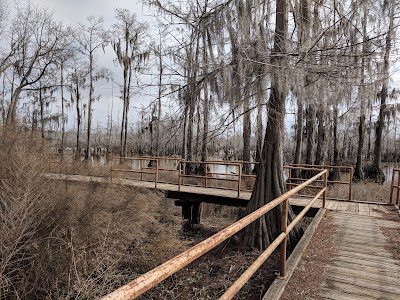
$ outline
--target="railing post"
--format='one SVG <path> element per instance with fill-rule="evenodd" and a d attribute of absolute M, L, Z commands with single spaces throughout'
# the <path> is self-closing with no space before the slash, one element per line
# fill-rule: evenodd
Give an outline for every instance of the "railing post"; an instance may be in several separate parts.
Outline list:
<path fill-rule="evenodd" d="M 353 167 L 350 167 L 349 184 L 349 201 L 353 200 L 352 199 L 352 187 L 353 171 Z"/>
<path fill-rule="evenodd" d="M 160 160 L 156 159 L 156 165 L 155 180 L 155 188 L 157 188 L 158 179 L 159 167 L 158 163 L 159 161 Z"/>
<path fill-rule="evenodd" d="M 289 176 L 288 180 L 288 183 L 292 183 L 292 170 L 289 166 L 288 173 L 288 178 Z M 291 188 L 291 185 L 288 187 Z"/>
<path fill-rule="evenodd" d="M 181 166 L 182 162 L 183 161 L 178 161 L 179 168 L 178 181 L 178 191 L 182 190 L 181 189 L 181 178 L 182 164 Z"/>
<path fill-rule="evenodd" d="M 393 168 L 392 176 L 391 185 L 390 200 L 390 204 L 394 203 L 393 202 L 392 199 L 393 201 L 393 194 L 394 186 L 395 174 L 396 170 L 394 169 Z"/>
<path fill-rule="evenodd" d="M 239 171 L 238 180 L 238 196 L 237 196 L 239 199 L 240 195 L 241 186 L 242 170 L 242 164 L 238 164 Z"/>
<path fill-rule="evenodd" d="M 325 208 L 326 206 L 326 200 L 327 188 L 328 174 L 329 172 L 326 168 L 326 173 L 324 175 L 324 186 L 325 190 L 323 194 L 323 200 L 322 207 Z"/>
<path fill-rule="evenodd" d="M 283 202 L 282 206 L 281 227 L 281 233 L 285 233 L 285 237 L 280 246 L 280 277 L 285 279 L 286 275 L 286 255 L 287 241 L 287 237 L 288 233 L 285 231 L 287 231 L 288 211 L 289 202 L 288 198 Z"/>

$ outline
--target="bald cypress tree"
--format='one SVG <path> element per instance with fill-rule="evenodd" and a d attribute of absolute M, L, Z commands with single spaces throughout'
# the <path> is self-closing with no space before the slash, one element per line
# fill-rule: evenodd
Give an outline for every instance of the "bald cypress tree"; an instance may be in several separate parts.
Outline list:
<path fill-rule="evenodd" d="M 252 212 L 265 205 L 285 192 L 285 185 L 283 177 L 283 145 L 284 125 L 285 103 L 287 93 L 285 67 L 287 63 L 285 54 L 287 50 L 288 12 L 288 0 L 276 0 L 276 18 L 272 64 L 276 67 L 271 75 L 271 90 L 268 105 L 268 120 L 258 173 L 252 195 L 246 210 L 247 214 Z M 282 206 L 279 206 L 274 209 L 248 226 L 245 230 L 244 240 L 245 244 L 251 247 L 257 247 L 264 250 L 280 233 L 281 215 Z M 300 236 L 300 232 L 293 230 L 288 239 L 288 244 L 290 250 L 297 242 Z M 290 220 L 294 213 L 290 213 Z"/>

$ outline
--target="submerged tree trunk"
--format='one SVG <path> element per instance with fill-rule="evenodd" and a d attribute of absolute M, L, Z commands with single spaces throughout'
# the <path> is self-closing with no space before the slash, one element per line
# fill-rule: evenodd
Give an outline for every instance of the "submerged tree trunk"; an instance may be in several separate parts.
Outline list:
<path fill-rule="evenodd" d="M 248 93 L 244 93 L 243 105 L 243 109 L 244 113 L 243 118 L 243 149 L 242 160 L 246 162 L 252 161 L 251 160 L 250 138 L 251 136 L 251 112 L 249 111 L 250 105 L 249 103 L 250 101 Z M 243 164 L 243 168 L 242 170 L 243 174 L 250 174 L 251 172 L 251 165 L 249 164 Z M 248 91 L 248 88 L 245 89 Z"/>
<path fill-rule="evenodd" d="M 80 160 L 80 154 L 81 150 L 80 141 L 80 133 L 81 117 L 81 113 L 79 105 L 80 105 L 80 95 L 78 81 L 76 84 L 75 95 L 76 99 L 75 97 L 77 116 L 77 124 L 76 143 L 76 147 L 75 160 Z"/>
<path fill-rule="evenodd" d="M 333 163 L 334 165 L 338 165 L 339 163 L 339 158 L 338 139 L 338 116 L 338 110 L 337 106 L 334 107 L 333 126 L 333 150 L 334 154 L 333 157 Z"/>
<path fill-rule="evenodd" d="M 320 107 L 317 113 L 318 126 L 317 141 L 317 146 L 315 164 L 318 165 L 323 165 L 325 161 L 326 145 L 326 134 L 324 120 L 326 118 L 325 111 L 323 107 Z"/>
<path fill-rule="evenodd" d="M 354 173 L 354 178 L 358 180 L 362 180 L 364 179 L 364 175 L 362 167 L 362 155 L 364 142 L 365 124 L 365 114 L 361 113 L 360 118 L 359 116 L 358 136 L 359 137 L 358 142 L 357 156 L 356 165 Z"/>
<path fill-rule="evenodd" d="M 313 162 L 313 153 L 315 145 L 315 135 L 314 137 L 315 131 L 316 115 L 315 111 L 314 104 L 309 104 L 308 106 L 307 121 L 307 142 L 306 159 L 305 163 L 308 164 L 312 164 Z"/>
<path fill-rule="evenodd" d="M 246 210 L 246 215 L 254 211 L 268 203 L 285 192 L 285 185 L 283 177 L 283 142 L 286 88 L 282 86 L 284 79 L 283 69 L 277 67 L 271 77 L 271 92 L 268 107 L 268 120 L 260 165 L 252 195 Z M 274 209 L 254 222 L 250 225 L 246 227 L 244 234 L 244 241 L 247 246 L 265 249 L 281 232 L 281 213 L 282 207 L 279 206 Z M 286 53 L 287 23 L 287 0 L 278 0 L 276 3 L 276 23 L 274 45 L 274 54 Z M 288 248 L 292 249 L 297 242 L 299 237 L 299 233 L 296 229 L 290 232 L 288 239 Z M 284 56 L 278 55 L 273 58 L 274 66 L 283 66 L 285 63 Z M 290 208 L 289 219 L 293 218 L 293 214 Z"/>

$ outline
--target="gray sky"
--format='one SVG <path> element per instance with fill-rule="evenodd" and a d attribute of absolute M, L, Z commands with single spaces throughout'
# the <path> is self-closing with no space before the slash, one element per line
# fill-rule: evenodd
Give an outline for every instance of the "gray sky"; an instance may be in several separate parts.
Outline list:
<path fill-rule="evenodd" d="M 104 16 L 104 28 L 109 29 L 115 22 L 115 8 L 125 8 L 136 14 L 139 21 L 143 21 L 150 22 L 154 20 L 147 6 L 143 6 L 141 2 L 136 0 L 40 0 L 31 0 L 32 2 L 48 8 L 54 12 L 55 18 L 69 25 L 74 26 L 80 23 L 87 24 L 87 16 Z M 111 104 L 113 101 L 113 120 L 114 122 L 121 118 L 118 114 L 122 109 L 122 101 L 118 98 L 120 94 L 118 87 L 110 82 L 103 81 L 96 84 L 95 91 L 95 95 L 101 95 L 100 101 L 93 104 L 93 123 L 95 128 L 97 123 L 101 126 L 106 126 L 107 122 L 107 117 L 111 108 Z M 115 55 L 111 47 L 107 47 L 105 54 L 102 50 L 97 52 L 98 65 L 108 68 L 114 75 L 114 80 L 118 83 L 122 84 L 123 80 L 121 67 L 113 63 Z M 147 106 L 155 97 L 142 95 L 140 96 L 134 95 L 131 102 L 130 119 L 132 121 L 136 119 L 138 115 L 138 107 Z M 74 125 L 74 115 L 75 111 L 71 110 L 68 123 L 69 128 Z M 147 77 L 143 76 L 141 80 L 147 82 L 151 80 Z"/>
<path fill-rule="evenodd" d="M 140 1 L 134 0 L 33 0 L 33 2 L 41 4 L 54 10 L 55 15 L 62 20 L 67 22 L 69 21 L 73 23 L 80 22 L 85 22 L 87 17 L 92 15 L 97 16 L 104 16 L 105 24 L 106 28 L 115 22 L 114 17 L 114 8 L 124 8 L 128 9 L 132 12 L 136 13 L 138 17 L 143 17 L 144 14 L 148 15 L 148 8 L 143 6 Z"/>

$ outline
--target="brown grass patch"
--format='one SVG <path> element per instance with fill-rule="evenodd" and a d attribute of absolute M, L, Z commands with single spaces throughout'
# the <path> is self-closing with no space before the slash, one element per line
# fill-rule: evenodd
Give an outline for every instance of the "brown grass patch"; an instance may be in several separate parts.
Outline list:
<path fill-rule="evenodd" d="M 393 256 L 393 258 L 399 261 L 398 263 L 400 266 L 400 232 L 398 228 L 381 227 L 383 234 L 389 239 L 389 243 L 385 246 L 385 249 L 390 252 Z"/>

